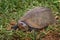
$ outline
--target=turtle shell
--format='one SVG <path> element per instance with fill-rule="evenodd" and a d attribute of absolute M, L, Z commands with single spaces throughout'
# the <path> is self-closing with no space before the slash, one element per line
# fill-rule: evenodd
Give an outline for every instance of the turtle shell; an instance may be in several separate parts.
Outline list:
<path fill-rule="evenodd" d="M 51 9 L 44 7 L 36 7 L 26 12 L 25 15 L 23 15 L 19 21 L 23 21 L 27 23 L 30 27 L 41 29 L 49 25 L 50 24 L 51 24 L 55 23 L 55 19 L 53 14 L 52 13 Z M 18 23 L 19 23 L 19 22 L 18 21 Z"/>

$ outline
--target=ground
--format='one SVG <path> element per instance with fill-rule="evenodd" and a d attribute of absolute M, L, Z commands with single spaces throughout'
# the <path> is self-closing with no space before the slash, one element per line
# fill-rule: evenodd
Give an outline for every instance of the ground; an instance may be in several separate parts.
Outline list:
<path fill-rule="evenodd" d="M 16 0 L 18 1 L 14 0 L 0 0 L 0 40 L 35 40 L 35 38 L 37 39 L 40 38 L 40 40 L 60 40 L 60 0 Z M 17 23 L 18 19 L 20 19 L 20 17 L 24 15 L 24 13 L 30 9 L 34 8 L 32 7 L 37 7 L 38 6 L 43 6 L 51 8 L 52 11 L 55 16 L 57 23 L 56 25 L 52 26 L 52 25 L 42 30 L 39 31 L 41 32 L 36 32 L 36 33 L 34 36 L 34 33 L 32 32 L 21 32 L 23 31 L 19 30 L 14 31 L 16 30 L 11 30 L 11 27 Z M 38 36 L 39 34 L 41 36 Z M 36 36 L 38 37 L 34 37 Z M 7 29 L 7 30 L 6 31 L 6 29 Z M 10 31 L 7 31 L 8 30 Z"/>

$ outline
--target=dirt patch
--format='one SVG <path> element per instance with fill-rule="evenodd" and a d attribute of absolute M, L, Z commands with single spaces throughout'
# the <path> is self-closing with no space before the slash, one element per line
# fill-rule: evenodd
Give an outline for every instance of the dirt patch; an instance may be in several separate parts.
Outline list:
<path fill-rule="evenodd" d="M 49 33 L 45 35 L 42 39 L 43 40 L 60 40 L 60 33 L 56 32 L 49 32 Z"/>

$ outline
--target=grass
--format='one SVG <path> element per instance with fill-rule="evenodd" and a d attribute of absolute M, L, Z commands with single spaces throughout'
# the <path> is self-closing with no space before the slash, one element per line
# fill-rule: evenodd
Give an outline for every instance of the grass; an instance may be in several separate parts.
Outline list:
<path fill-rule="evenodd" d="M 16 40 L 12 38 L 16 38 L 17 40 L 24 40 L 22 39 L 26 38 L 30 40 L 34 40 L 34 36 L 33 33 L 30 33 L 28 34 L 21 31 L 12 31 L 14 30 L 8 31 L 6 29 L 7 25 L 13 20 L 15 20 L 17 22 L 19 18 L 20 20 L 21 15 L 22 17 L 26 11 L 33 8 L 34 7 L 39 6 L 43 6 L 51 8 L 53 13 L 54 13 L 55 17 L 56 16 L 60 16 L 60 5 L 59 7 L 60 3 L 60 0 L 0 0 L 0 40 Z M 51 30 L 55 30 L 57 29 L 52 29 L 55 27 L 52 28 L 50 27 L 46 28 L 45 31 L 45 32 Z M 60 19 L 58 19 L 59 24 L 60 23 Z M 60 27 L 58 24 L 57 26 L 59 26 L 58 28 L 60 28 Z M 44 31 L 40 33 L 44 34 L 42 33 L 44 33 Z M 32 39 L 29 39 L 30 37 Z M 60 33 L 59 29 L 58 30 Z M 27 38 L 28 36 L 29 38 Z M 55 14 L 56 14 L 57 15 L 55 15 Z M 16 36 L 18 37 L 15 37 Z M 17 39 L 17 38 L 18 38 L 19 39 Z"/>

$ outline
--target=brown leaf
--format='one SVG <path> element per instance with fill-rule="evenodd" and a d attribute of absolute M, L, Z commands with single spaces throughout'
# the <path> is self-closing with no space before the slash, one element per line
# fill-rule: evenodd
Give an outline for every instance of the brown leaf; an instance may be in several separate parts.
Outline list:
<path fill-rule="evenodd" d="M 11 20 L 10 24 L 13 25 L 17 24 L 16 23 L 15 20 Z"/>
<path fill-rule="evenodd" d="M 8 24 L 6 28 L 7 30 L 11 30 L 12 25 Z"/>

